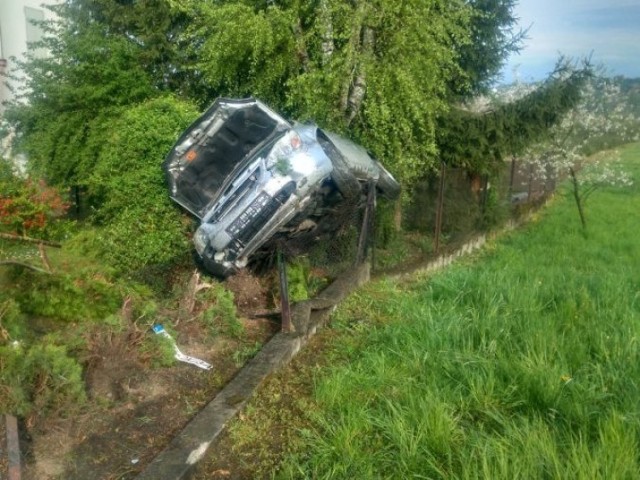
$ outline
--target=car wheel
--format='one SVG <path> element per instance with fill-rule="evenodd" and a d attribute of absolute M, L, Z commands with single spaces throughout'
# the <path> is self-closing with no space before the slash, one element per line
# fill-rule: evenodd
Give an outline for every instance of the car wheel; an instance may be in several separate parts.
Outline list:
<path fill-rule="evenodd" d="M 376 162 L 379 169 L 379 175 L 377 184 L 377 188 L 383 197 L 389 200 L 394 200 L 398 198 L 400 193 L 401 189 L 400 185 L 390 173 L 378 162 Z"/>
<path fill-rule="evenodd" d="M 318 130 L 318 140 L 323 149 L 332 162 L 333 168 L 331 174 L 331 178 L 339 191 L 345 198 L 353 198 L 360 194 L 361 190 L 360 184 L 357 178 L 353 173 L 349 165 L 346 163 L 344 158 L 332 143 Z"/>

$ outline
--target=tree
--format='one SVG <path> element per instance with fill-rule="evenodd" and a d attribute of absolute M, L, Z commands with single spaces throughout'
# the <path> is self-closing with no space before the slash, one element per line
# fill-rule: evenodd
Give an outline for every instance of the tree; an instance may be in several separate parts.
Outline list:
<path fill-rule="evenodd" d="M 585 84 L 593 74 L 592 66 L 586 61 L 581 67 L 561 57 L 553 71 L 546 80 L 537 85 L 518 84 L 516 88 L 503 91 L 496 97 L 478 97 L 473 105 L 457 105 L 440 117 L 437 134 L 438 150 L 442 161 L 453 167 L 463 167 L 471 173 L 484 175 L 493 173 L 503 168 L 505 158 L 521 153 L 529 146 L 547 137 L 548 131 L 560 122 L 568 112 L 578 104 Z"/>
<path fill-rule="evenodd" d="M 524 157 L 525 161 L 531 168 L 536 176 L 540 179 L 569 177 L 571 193 L 576 205 L 583 230 L 587 228 L 585 209 L 586 202 L 593 193 L 604 186 L 629 186 L 632 182 L 631 177 L 622 168 L 616 159 L 607 161 L 590 159 L 588 155 L 598 149 L 612 146 L 612 140 L 617 144 L 637 140 L 640 127 L 640 120 L 632 111 L 626 97 L 622 92 L 620 83 L 604 77 L 593 77 L 585 85 L 581 92 L 581 101 L 564 116 L 561 121 L 553 125 L 544 139 L 528 148 Z"/>
<path fill-rule="evenodd" d="M 96 151 L 100 146 L 100 133 L 129 105 L 157 95 L 148 75 L 138 63 L 138 47 L 125 39 L 108 35 L 105 26 L 96 23 L 82 24 L 79 17 L 64 17 L 58 22 L 46 24 L 48 34 L 42 44 L 51 54 L 44 57 L 28 54 L 26 61 L 21 62 L 22 76 L 12 79 L 20 86 L 15 102 L 8 107 L 5 115 L 16 131 L 16 150 L 27 154 L 32 173 L 45 178 L 54 185 L 65 186 L 85 183 L 95 162 Z"/>
<path fill-rule="evenodd" d="M 146 100 L 166 90 L 188 96 L 203 107 L 217 96 L 258 96 L 292 118 L 315 121 L 326 127 L 347 133 L 366 146 L 408 184 L 436 163 L 435 122 L 448 107 L 452 97 L 483 89 L 494 78 L 507 55 L 518 48 L 523 35 L 514 32 L 513 0 L 312 0 L 241 0 L 222 2 L 203 2 L 192 0 L 66 0 L 58 10 L 62 22 L 52 26 L 45 42 L 53 56 L 43 59 L 30 58 L 23 68 L 29 79 L 23 96 L 31 106 L 14 109 L 10 116 L 20 135 L 21 144 L 39 170 L 56 183 L 83 183 L 95 157 L 95 146 L 88 141 L 91 130 L 98 130 L 121 114 L 119 108 Z"/>
<path fill-rule="evenodd" d="M 313 1 L 294 0 L 273 2 L 255 0 L 218 3 L 187 2 L 189 15 L 193 20 L 181 40 L 190 50 L 188 57 L 196 59 L 191 68 L 208 88 L 200 89 L 209 99 L 217 95 L 254 95 L 263 98 L 278 110 L 298 119 L 311 119 L 325 127 L 345 132 L 367 147 L 408 185 L 435 164 L 437 157 L 435 137 L 437 119 L 448 109 L 450 100 L 461 93 L 478 90 L 493 78 L 508 54 L 518 48 L 521 35 L 512 33 L 514 1 L 414 0 L 399 2 L 393 0 Z"/>
<path fill-rule="evenodd" d="M 473 13 L 470 26 L 471 40 L 460 45 L 460 65 L 467 78 L 451 85 L 452 90 L 461 97 L 467 97 L 487 93 L 488 89 L 495 81 L 509 56 L 520 51 L 527 34 L 527 30 L 518 29 L 518 18 L 513 13 L 517 0 L 468 0 L 468 4 L 472 7 Z"/>

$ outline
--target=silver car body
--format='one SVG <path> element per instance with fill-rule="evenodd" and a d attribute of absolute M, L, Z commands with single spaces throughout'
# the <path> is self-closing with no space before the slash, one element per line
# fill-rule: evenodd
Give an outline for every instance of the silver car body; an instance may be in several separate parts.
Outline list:
<path fill-rule="evenodd" d="M 196 216 L 201 222 L 194 235 L 195 248 L 207 269 L 218 276 L 226 276 L 246 266 L 251 255 L 300 213 L 309 207 L 317 191 L 328 182 L 335 167 L 333 162 L 319 140 L 329 141 L 344 155 L 365 156 L 372 161 L 365 150 L 349 140 L 321 130 L 316 126 L 297 123 L 291 124 L 256 99 L 235 100 L 220 98 L 180 137 L 164 163 L 172 199 Z M 369 176 L 376 180 L 375 168 Z"/>

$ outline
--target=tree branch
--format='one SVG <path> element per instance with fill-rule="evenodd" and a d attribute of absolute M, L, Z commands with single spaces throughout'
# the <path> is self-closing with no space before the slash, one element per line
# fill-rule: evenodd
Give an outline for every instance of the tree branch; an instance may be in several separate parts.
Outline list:
<path fill-rule="evenodd" d="M 61 244 L 57 242 L 54 242 L 23 236 L 13 234 L 3 233 L 0 232 L 0 238 L 13 241 L 20 241 L 30 243 L 35 243 L 57 248 L 61 248 Z"/>
<path fill-rule="evenodd" d="M 8 266 L 10 265 L 19 266 L 35 271 L 39 273 L 42 273 L 50 275 L 52 273 L 45 270 L 23 262 L 12 260 L 3 260 L 5 261 L 0 261 L 0 266 Z"/>
<path fill-rule="evenodd" d="M 592 185 L 592 186 L 584 190 L 582 195 L 583 205 L 587 200 L 593 192 L 600 188 L 600 185 Z"/>

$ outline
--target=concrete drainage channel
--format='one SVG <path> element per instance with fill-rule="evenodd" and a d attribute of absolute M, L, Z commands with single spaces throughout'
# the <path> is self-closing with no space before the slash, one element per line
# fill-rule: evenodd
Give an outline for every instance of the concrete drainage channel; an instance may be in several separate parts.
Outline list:
<path fill-rule="evenodd" d="M 354 290 L 369 280 L 370 268 L 368 263 L 364 263 L 343 274 L 314 299 L 294 304 L 291 310 L 292 323 L 295 330 L 291 333 L 277 333 L 242 369 L 209 404 L 204 407 L 170 443 L 167 448 L 158 455 L 137 478 L 137 480 L 177 480 L 187 478 L 197 463 L 201 460 L 223 431 L 226 425 L 246 404 L 255 391 L 269 375 L 288 363 L 328 319 L 332 309 Z"/>

